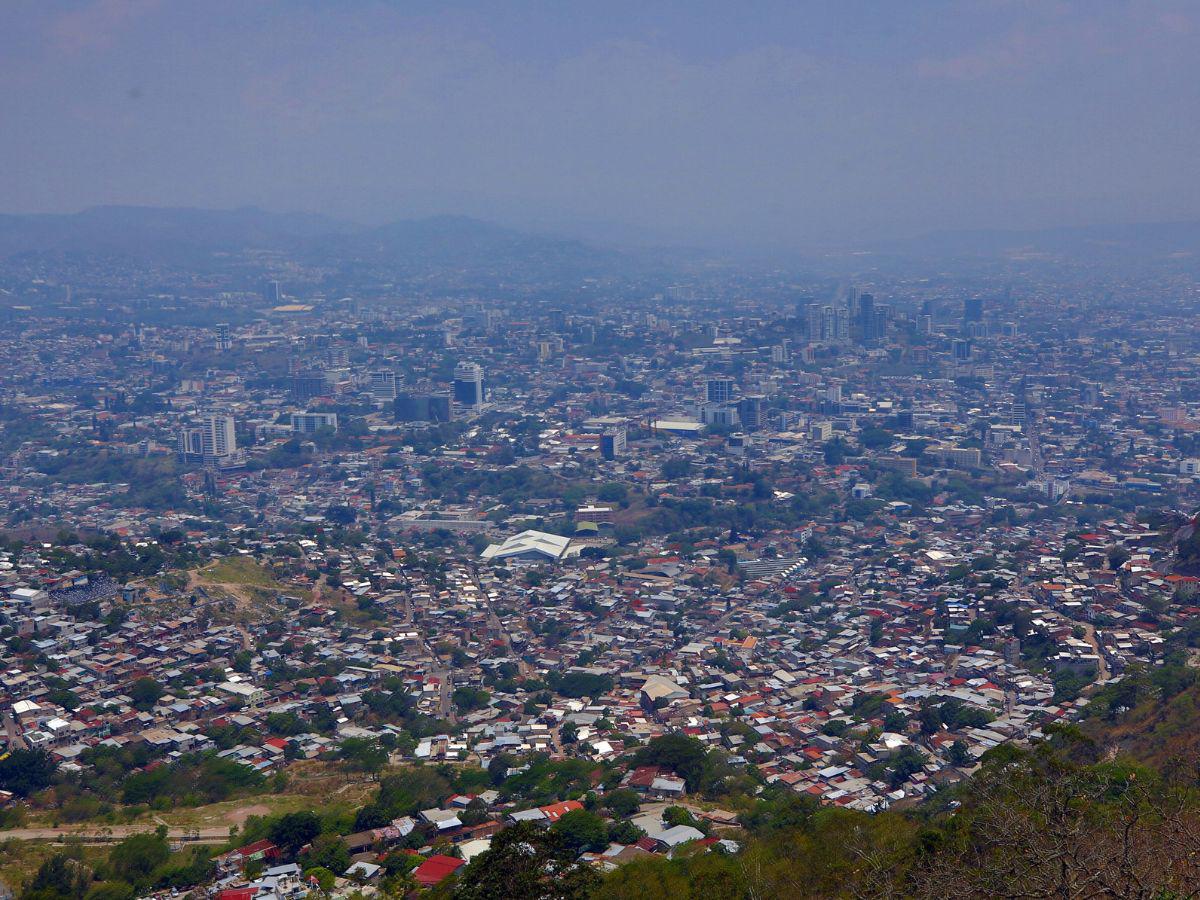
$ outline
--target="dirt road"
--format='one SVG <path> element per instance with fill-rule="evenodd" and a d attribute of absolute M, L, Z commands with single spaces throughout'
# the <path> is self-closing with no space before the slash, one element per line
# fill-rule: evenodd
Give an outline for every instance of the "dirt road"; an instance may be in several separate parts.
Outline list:
<path fill-rule="evenodd" d="M 117 843 L 134 834 L 149 832 L 155 830 L 144 825 L 119 825 L 98 829 L 58 828 L 22 828 L 0 831 L 0 840 L 16 839 L 21 840 L 59 842 L 68 839 L 78 840 L 88 843 Z M 222 844 L 229 840 L 229 826 L 193 828 L 177 827 L 168 828 L 167 837 L 173 841 L 209 844 Z"/>

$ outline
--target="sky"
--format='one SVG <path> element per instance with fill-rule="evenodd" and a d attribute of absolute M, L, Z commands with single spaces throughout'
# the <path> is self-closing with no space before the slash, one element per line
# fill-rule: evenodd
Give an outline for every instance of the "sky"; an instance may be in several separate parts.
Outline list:
<path fill-rule="evenodd" d="M 0 13 L 0 212 L 69 212 L 104 203 L 311 211 L 367 224 L 447 212 L 622 242 L 794 247 L 846 244 L 946 230 L 1200 219 L 1200 4 L 1192 0 L 885 0 L 509 2 L 341 2 L 245 0 L 4 0 Z"/>

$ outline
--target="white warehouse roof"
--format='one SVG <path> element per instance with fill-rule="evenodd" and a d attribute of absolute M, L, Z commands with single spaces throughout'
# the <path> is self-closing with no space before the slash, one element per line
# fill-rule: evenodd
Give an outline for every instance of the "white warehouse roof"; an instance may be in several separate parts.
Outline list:
<path fill-rule="evenodd" d="M 570 538 L 560 536 L 534 530 L 527 530 L 511 537 L 498 544 L 491 544 L 481 552 L 482 559 L 539 558 L 557 560 L 563 558 L 570 544 Z"/>

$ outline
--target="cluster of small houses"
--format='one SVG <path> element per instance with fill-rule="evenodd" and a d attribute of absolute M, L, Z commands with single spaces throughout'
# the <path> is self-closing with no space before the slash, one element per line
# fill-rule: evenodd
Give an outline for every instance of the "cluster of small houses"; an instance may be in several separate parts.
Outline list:
<path fill-rule="evenodd" d="M 930 589 L 925 580 L 1022 541 L 1030 548 L 994 571 L 1011 584 L 995 596 L 1026 611 L 1057 648 L 1048 665 L 1090 676 L 1119 677 L 1131 662 L 1152 657 L 1163 640 L 1143 610 L 1157 598 L 1171 600 L 1168 623 L 1189 616 L 1194 577 L 1162 574 L 1161 554 L 1148 527 L 1112 520 L 1068 538 L 1068 524 L 1051 520 L 1035 526 L 990 525 L 956 538 L 923 522 L 898 523 L 894 532 L 820 527 L 829 554 L 818 563 L 796 565 L 791 555 L 756 562 L 756 576 L 713 592 L 691 582 L 709 568 L 668 554 L 649 557 L 646 568 L 617 577 L 601 563 L 565 566 L 541 585 L 527 586 L 453 562 L 441 587 L 410 574 L 405 587 L 367 590 L 388 610 L 387 639 L 379 643 L 368 628 L 345 630 L 310 607 L 306 624 L 289 623 L 283 636 L 254 651 L 249 674 L 227 668 L 246 640 L 235 626 L 205 626 L 197 613 L 156 621 L 139 613 L 97 643 L 95 622 L 74 617 L 69 597 L 90 587 L 83 573 L 54 574 L 30 556 L 11 557 L 5 617 L 38 636 L 58 672 L 16 667 L 0 674 L 22 741 L 49 749 L 69 768 L 84 748 L 105 741 L 146 740 L 169 756 L 213 747 L 203 730 L 227 724 L 261 732 L 269 713 L 294 712 L 303 719 L 326 706 L 337 724 L 334 734 L 301 733 L 222 751 L 263 770 L 333 751 L 345 738 L 402 735 L 394 724 L 361 725 L 362 694 L 383 677 L 399 677 L 423 713 L 443 719 L 450 687 L 429 654 L 432 640 L 462 651 L 449 676 L 458 685 L 490 689 L 486 707 L 457 715 L 457 729 L 419 739 L 410 759 L 429 761 L 487 760 L 501 752 L 614 758 L 624 752 L 627 736 L 644 741 L 674 728 L 726 749 L 738 763 L 750 759 L 769 777 L 834 803 L 875 810 L 930 789 L 924 781 L 956 777 L 945 763 L 948 745 L 962 739 L 973 758 L 1000 742 L 1034 736 L 1043 722 L 1072 714 L 1072 703 L 1055 704 L 1048 673 L 1033 674 L 1021 663 L 1019 642 L 1007 638 L 991 649 L 962 643 L 974 620 L 989 614 L 983 602 L 946 585 Z M 997 717 L 988 727 L 932 736 L 920 746 L 930 757 L 927 769 L 898 790 L 836 769 L 849 743 L 824 731 L 865 693 L 882 693 L 893 710 L 912 715 L 923 696 L 954 696 Z M 534 715 L 524 711 L 531 694 L 488 686 L 486 676 L 507 664 L 539 679 L 552 672 L 611 678 L 612 689 L 589 699 L 558 698 Z M 316 648 L 317 660 L 336 660 L 345 668 L 321 685 L 270 687 L 263 677 L 302 642 Z M 149 711 L 132 708 L 126 690 L 142 674 L 167 682 L 180 673 L 210 671 L 223 662 L 225 675 L 167 694 Z M 828 577 L 839 582 L 816 612 L 821 618 L 781 615 L 780 606 Z M 864 565 L 854 557 L 855 540 L 868 539 L 894 547 L 892 562 Z M 48 701 L 50 674 L 68 681 L 83 703 L 72 712 Z M 1080 626 L 1101 616 L 1121 624 L 1094 628 L 1095 644 L 1079 637 Z M 1131 556 L 1116 572 L 1109 568 L 1106 550 L 1126 546 Z M 897 748 L 878 744 L 861 763 L 886 762 Z M 680 647 L 670 616 L 682 614 L 690 639 Z M 755 736 L 721 730 L 729 718 L 751 727 Z M 929 623 L 935 602 L 944 609 L 944 627 Z M 1064 563 L 1063 550 L 1072 540 L 1083 549 Z M 559 738 L 569 727 L 577 742 L 568 748 Z M 502 609 L 499 630 L 489 609 Z M 761 539 L 738 552 L 756 553 Z M 541 632 L 567 635 L 547 642 Z M 920 539 L 925 549 L 905 550 Z"/>
<path fill-rule="evenodd" d="M 441 852 L 430 846 L 417 850 L 403 850 L 418 860 L 410 875 L 418 887 L 433 887 L 490 848 L 491 838 L 505 828 L 523 822 L 549 828 L 567 813 L 585 808 L 579 801 L 571 800 L 536 807 L 505 811 L 498 806 L 499 793 L 493 790 L 474 795 L 449 796 L 442 807 L 421 811 L 416 817 L 400 817 L 385 826 L 348 835 L 344 839 L 353 863 L 336 882 L 334 896 L 360 891 L 369 893 L 385 873 L 382 860 L 418 828 L 424 828 Z M 280 900 L 306 894 L 311 886 L 296 863 L 283 863 L 284 852 L 268 839 L 256 841 L 217 857 L 218 875 L 213 888 L 220 900 Z M 735 853 L 739 844 L 727 838 L 710 836 L 690 824 L 665 825 L 661 805 L 629 819 L 645 834 L 632 844 L 612 843 L 602 851 L 580 853 L 580 859 L 604 872 L 633 859 L 657 855 L 668 857 L 684 846 L 690 851 L 716 848 Z M 669 775 L 656 767 L 631 771 L 624 784 L 650 799 L 657 795 L 652 785 Z M 691 809 L 697 817 L 719 827 L 736 825 L 736 817 L 727 811 Z M 470 806 L 484 805 L 495 817 L 474 826 L 465 826 L 458 816 Z M 251 861 L 260 865 L 261 874 L 249 880 L 243 874 Z"/>

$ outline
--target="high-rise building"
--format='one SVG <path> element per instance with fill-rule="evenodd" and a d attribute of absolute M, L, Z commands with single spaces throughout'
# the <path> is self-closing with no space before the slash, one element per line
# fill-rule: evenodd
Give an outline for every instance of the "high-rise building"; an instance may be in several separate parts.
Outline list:
<path fill-rule="evenodd" d="M 876 321 L 874 299 L 872 294 L 864 293 L 859 298 L 857 313 L 857 325 L 862 342 L 870 342 L 876 338 L 875 331 Z"/>
<path fill-rule="evenodd" d="M 203 430 L 198 427 L 185 426 L 181 428 L 178 436 L 177 449 L 180 460 L 186 462 L 200 460 L 203 455 Z"/>
<path fill-rule="evenodd" d="M 734 427 L 740 424 L 737 406 L 715 403 L 706 403 L 701 405 L 700 410 L 701 422 L 706 425 L 713 425 L 725 427 Z"/>
<path fill-rule="evenodd" d="M 478 363 L 464 361 L 457 365 L 454 372 L 453 391 L 453 398 L 455 403 L 477 409 L 484 404 L 484 379 L 482 367 Z"/>
<path fill-rule="evenodd" d="M 263 284 L 262 295 L 264 300 L 267 304 L 274 305 L 278 305 L 281 303 L 282 295 L 280 282 L 276 281 L 268 281 Z"/>
<path fill-rule="evenodd" d="M 215 461 L 232 455 L 237 450 L 235 423 L 233 416 L 221 413 L 209 413 L 204 416 L 202 425 L 203 431 L 203 454 L 206 461 Z"/>
<path fill-rule="evenodd" d="M 708 403 L 726 404 L 732 402 L 734 391 L 734 380 L 729 378 L 709 378 L 706 383 L 706 399 Z"/>
<path fill-rule="evenodd" d="M 177 448 L 181 459 L 188 461 L 202 461 L 207 464 L 219 464 L 229 461 L 235 454 L 237 449 L 234 417 L 221 413 L 206 413 L 198 426 L 185 426 L 180 430 Z"/>
<path fill-rule="evenodd" d="M 982 297 L 969 297 L 964 300 L 964 306 L 963 319 L 964 323 L 977 322 L 982 322 L 984 315 L 984 302 Z"/>
<path fill-rule="evenodd" d="M 1024 428 L 1027 421 L 1027 409 L 1025 403 L 1019 398 L 1013 402 L 1010 410 L 1009 419 L 1009 424 Z"/>
<path fill-rule="evenodd" d="M 805 308 L 805 316 L 807 335 L 810 341 L 819 341 L 823 339 L 822 331 L 823 327 L 823 314 L 824 308 L 816 304 L 808 304 Z"/>
<path fill-rule="evenodd" d="M 602 432 L 600 440 L 600 448 L 601 456 L 607 460 L 612 460 L 625 454 L 627 446 L 627 433 L 625 428 L 613 428 Z"/>
<path fill-rule="evenodd" d="M 215 327 L 216 335 L 215 339 L 216 349 L 220 351 L 225 351 L 232 348 L 232 341 L 229 323 L 218 323 Z"/>
<path fill-rule="evenodd" d="M 451 420 L 452 408 L 450 396 L 446 394 L 399 394 L 393 405 L 394 417 L 397 422 L 447 422 Z"/>
<path fill-rule="evenodd" d="M 892 320 L 892 311 L 890 306 L 884 305 L 876 305 L 874 311 L 874 320 L 873 327 L 871 331 L 872 339 L 877 341 L 886 338 L 889 324 Z"/>
<path fill-rule="evenodd" d="M 866 295 L 862 295 L 859 289 L 854 287 L 847 288 L 845 299 L 845 306 L 853 315 L 857 315 L 861 297 Z"/>
<path fill-rule="evenodd" d="M 835 341 L 843 343 L 848 342 L 850 338 L 850 328 L 851 316 L 849 307 L 837 307 L 834 311 L 834 331 L 831 337 Z"/>
<path fill-rule="evenodd" d="M 372 396 L 377 400 L 389 402 L 395 399 L 397 394 L 396 372 L 390 369 L 376 370 L 370 373 L 369 390 Z"/>
<path fill-rule="evenodd" d="M 300 403 L 306 403 L 313 398 L 328 395 L 332 392 L 330 385 L 323 372 L 310 370 L 298 372 L 293 378 L 292 392 L 295 399 Z"/>
<path fill-rule="evenodd" d="M 738 402 L 737 408 L 740 421 L 744 429 L 748 431 L 756 431 L 763 427 L 764 421 L 764 398 L 760 396 L 745 396 Z"/>

